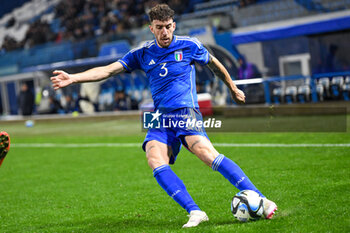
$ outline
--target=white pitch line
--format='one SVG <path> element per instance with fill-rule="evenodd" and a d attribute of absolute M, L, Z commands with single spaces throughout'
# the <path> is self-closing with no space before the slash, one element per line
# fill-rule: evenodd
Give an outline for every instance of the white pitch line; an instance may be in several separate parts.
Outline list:
<path fill-rule="evenodd" d="M 79 148 L 100 147 L 141 147 L 142 143 L 14 143 L 10 145 L 17 148 Z M 325 144 L 291 144 L 261 143 L 213 143 L 214 146 L 221 147 L 272 147 L 270 148 L 277 147 L 284 147 L 288 148 L 299 147 L 350 147 L 350 143 L 332 144 L 327 143 Z"/>
<path fill-rule="evenodd" d="M 263 144 L 261 143 L 247 143 L 249 144 L 241 143 L 243 144 L 237 143 L 213 143 L 214 146 L 223 147 L 350 147 L 350 143 L 336 144 L 328 144 L 330 143 L 324 144 L 284 144 L 278 143 L 280 144 L 270 143 Z"/>
<path fill-rule="evenodd" d="M 99 147 L 138 147 L 142 145 L 143 144 L 137 143 L 81 143 L 77 144 L 73 143 L 16 143 L 10 145 L 14 147 L 29 148 L 41 148 L 39 147 L 48 148 L 52 148 L 56 147 L 65 148 L 80 148 Z"/>

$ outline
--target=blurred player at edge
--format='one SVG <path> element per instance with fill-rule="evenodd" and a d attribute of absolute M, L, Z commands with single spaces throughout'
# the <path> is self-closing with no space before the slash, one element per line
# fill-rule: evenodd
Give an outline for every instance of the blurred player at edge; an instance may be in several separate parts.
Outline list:
<path fill-rule="evenodd" d="M 196 119 L 201 119 L 197 99 L 195 84 L 195 75 L 194 62 L 208 66 L 228 87 L 235 102 L 240 104 L 245 102 L 245 94 L 236 87 L 227 71 L 221 63 L 207 51 L 197 39 L 193 38 L 173 35 L 177 24 L 173 21 L 174 11 L 165 4 L 159 4 L 151 9 L 149 13 L 150 23 L 150 31 L 155 35 L 155 40 L 147 42 L 141 47 L 131 50 L 121 59 L 106 66 L 93 68 L 81 73 L 71 74 L 58 70 L 54 71 L 51 80 L 55 90 L 76 83 L 99 81 L 125 71 L 130 72 L 136 69 L 144 70 L 149 80 L 155 110 L 169 110 L 174 115 L 190 115 Z M 264 216 L 268 219 L 272 217 L 277 207 L 275 203 L 265 198 L 244 173 L 238 165 L 228 158 L 221 154 L 214 148 L 205 131 L 190 129 L 177 129 L 149 129 L 143 144 L 143 148 L 146 153 L 148 163 L 158 183 L 167 193 L 171 197 L 189 213 L 189 220 L 183 227 L 194 227 L 203 222 L 209 220 L 205 212 L 200 209 L 187 191 L 185 185 L 171 169 L 169 164 L 173 164 L 182 144 L 212 169 L 219 172 L 235 186 L 240 190 L 254 190 L 264 198 Z"/>
<path fill-rule="evenodd" d="M 10 139 L 9 134 L 3 131 L 1 132 L 0 133 L 0 167 L 3 162 L 9 150 L 10 146 Z"/>

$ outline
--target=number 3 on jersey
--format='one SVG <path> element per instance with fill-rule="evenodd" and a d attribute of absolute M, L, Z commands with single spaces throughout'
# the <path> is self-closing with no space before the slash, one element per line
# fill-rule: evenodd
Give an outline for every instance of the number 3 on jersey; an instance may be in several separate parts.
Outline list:
<path fill-rule="evenodd" d="M 163 72 L 165 73 L 163 73 L 158 74 L 162 77 L 165 77 L 168 73 L 168 69 L 165 67 L 167 63 L 161 63 L 162 67 L 161 66 L 161 70 L 165 70 Z"/>

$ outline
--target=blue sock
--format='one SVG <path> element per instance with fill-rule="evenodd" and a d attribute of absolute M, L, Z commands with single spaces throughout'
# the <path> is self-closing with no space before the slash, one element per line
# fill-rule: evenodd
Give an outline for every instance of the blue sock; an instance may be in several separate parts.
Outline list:
<path fill-rule="evenodd" d="M 201 210 L 193 200 L 189 193 L 187 192 L 186 188 L 181 179 L 179 179 L 177 175 L 172 171 L 169 165 L 163 165 L 159 167 L 158 167 L 153 170 L 154 177 L 155 177 L 158 183 L 167 193 L 170 197 L 171 197 L 179 204 L 189 213 L 193 210 Z"/>
<path fill-rule="evenodd" d="M 235 163 L 231 160 L 225 157 L 224 155 L 220 154 L 213 162 L 212 164 L 212 168 L 214 171 L 218 171 L 227 179 L 237 188 L 240 190 L 252 190 L 258 193 L 260 196 L 264 197 L 264 196 L 254 185 L 244 173 L 240 167 Z"/>

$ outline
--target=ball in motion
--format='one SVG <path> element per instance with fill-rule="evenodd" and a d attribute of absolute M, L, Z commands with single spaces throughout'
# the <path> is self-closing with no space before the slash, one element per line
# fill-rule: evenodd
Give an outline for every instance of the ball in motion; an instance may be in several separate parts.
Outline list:
<path fill-rule="evenodd" d="M 250 220 L 258 220 L 263 214 L 264 205 L 262 204 L 264 203 L 263 198 L 259 196 L 259 194 L 254 191 L 250 190 L 245 190 L 238 192 L 233 198 L 231 204 L 231 211 L 233 214 L 235 218 L 242 222 L 246 222 Z"/>
<path fill-rule="evenodd" d="M 34 121 L 30 120 L 26 120 L 28 121 L 25 121 L 25 126 L 29 128 L 34 127 Z"/>

